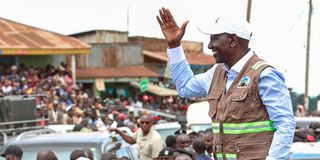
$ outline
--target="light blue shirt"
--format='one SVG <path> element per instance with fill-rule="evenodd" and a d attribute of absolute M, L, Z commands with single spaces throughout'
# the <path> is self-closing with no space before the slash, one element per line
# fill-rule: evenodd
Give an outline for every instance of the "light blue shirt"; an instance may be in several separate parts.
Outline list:
<path fill-rule="evenodd" d="M 285 84 L 283 75 L 274 68 L 268 67 L 261 72 L 259 79 L 259 89 L 260 97 L 267 110 L 269 117 L 273 122 L 273 124 L 276 129 L 268 155 L 267 160 L 277 160 L 284 159 L 288 157 L 291 145 L 293 140 L 295 128 L 295 120 L 293 115 L 291 99 L 288 89 Z M 198 75 L 194 75 L 187 61 L 182 47 L 181 46 L 169 49 L 167 49 L 172 77 L 180 96 L 189 98 L 192 97 L 196 97 L 207 96 L 213 77 L 216 68 L 216 64 L 206 72 Z M 254 53 L 250 50 L 247 54 L 238 61 L 235 65 L 230 68 L 227 66 L 225 67 L 228 72 L 227 76 L 226 91 L 227 91 L 232 83 L 236 78 L 245 64 Z"/>

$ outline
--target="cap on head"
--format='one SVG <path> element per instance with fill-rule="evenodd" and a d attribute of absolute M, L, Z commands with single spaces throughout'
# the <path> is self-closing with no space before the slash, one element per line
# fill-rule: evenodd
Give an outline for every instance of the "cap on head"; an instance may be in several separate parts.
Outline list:
<path fill-rule="evenodd" d="M 177 135 L 182 134 L 186 134 L 186 130 L 180 129 L 174 132 L 176 133 L 173 134 Z"/>
<path fill-rule="evenodd" d="M 1 154 L 2 157 L 5 157 L 7 155 L 13 155 L 21 158 L 23 154 L 23 152 L 21 148 L 20 147 L 15 145 L 10 145 L 12 146 L 7 147 L 5 151 L 2 153 Z"/>
<path fill-rule="evenodd" d="M 159 152 L 159 156 L 157 157 L 169 157 L 173 156 L 174 150 L 173 148 L 167 147 L 163 149 Z"/>
<path fill-rule="evenodd" d="M 203 34 L 212 35 L 220 34 L 224 33 L 233 34 L 237 35 L 237 36 L 247 40 L 250 40 L 252 35 L 252 31 L 249 23 L 245 20 L 228 16 L 222 16 L 213 21 L 208 22 L 210 23 L 203 25 L 205 26 L 198 27 L 199 31 L 203 33 Z"/>
<path fill-rule="evenodd" d="M 17 70 L 17 66 L 16 65 L 12 65 L 14 66 L 11 66 L 11 70 Z"/>
<path fill-rule="evenodd" d="M 192 130 L 187 130 L 186 134 L 189 135 L 197 135 L 197 132 Z"/>

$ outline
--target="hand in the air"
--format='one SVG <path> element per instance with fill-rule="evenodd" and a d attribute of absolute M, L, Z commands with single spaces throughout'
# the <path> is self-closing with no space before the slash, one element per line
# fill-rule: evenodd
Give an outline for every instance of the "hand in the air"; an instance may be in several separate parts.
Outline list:
<path fill-rule="evenodd" d="M 180 42 L 185 33 L 186 27 L 189 22 L 190 21 L 185 21 L 182 25 L 181 27 L 178 27 L 169 9 L 168 9 L 163 8 L 159 10 L 160 18 L 158 15 L 157 18 L 158 22 L 165 37 L 169 46 L 169 48 L 174 48 L 180 45 Z"/>

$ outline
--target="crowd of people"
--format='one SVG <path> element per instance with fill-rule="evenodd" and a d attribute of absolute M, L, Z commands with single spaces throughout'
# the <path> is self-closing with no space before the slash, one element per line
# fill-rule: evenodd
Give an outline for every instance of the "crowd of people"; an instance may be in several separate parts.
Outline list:
<path fill-rule="evenodd" d="M 173 135 L 168 136 L 165 141 L 166 147 L 161 150 L 158 155 L 157 159 L 162 160 L 212 160 L 214 159 L 213 150 L 213 134 L 211 129 L 206 129 L 208 130 L 197 132 L 192 131 L 188 133 L 184 130 L 179 130 Z"/>
<path fill-rule="evenodd" d="M 301 127 L 302 128 L 296 127 L 296 128 L 294 137 L 293 142 L 320 142 L 320 124 L 315 122 L 314 122 L 309 125 L 309 128 Z"/>
<path fill-rule="evenodd" d="M 180 154 L 185 154 L 189 156 L 189 159 L 196 160 L 210 160 L 214 159 L 213 150 L 213 133 L 211 128 L 208 128 L 208 129 L 197 132 L 193 131 L 177 130 L 179 131 L 175 132 L 175 136 L 167 137 L 165 142 L 167 146 L 166 148 L 170 148 L 174 149 L 174 151 L 172 155 L 173 158 L 178 158 Z"/>
<path fill-rule="evenodd" d="M 28 67 L 23 65 L 15 66 L 17 65 L 8 66 L 1 64 L 0 67 L 1 78 L 0 87 L 0 94 L 4 96 L 15 95 L 36 95 L 36 102 L 38 114 L 38 118 L 49 118 L 48 124 L 75 124 L 74 131 L 84 131 L 82 132 L 112 130 L 117 131 L 114 128 L 125 126 L 131 129 L 134 133 L 138 133 L 139 128 L 143 129 L 144 125 L 148 125 L 146 121 L 141 124 L 142 113 L 143 115 L 148 112 L 136 112 L 136 109 L 148 109 L 162 112 L 174 115 L 185 115 L 188 106 L 192 101 L 175 97 L 164 97 L 160 103 L 155 97 L 138 93 L 133 97 L 126 98 L 122 96 L 115 98 L 102 98 L 94 95 L 91 91 L 87 89 L 81 84 L 74 85 L 70 70 L 67 65 L 61 63 L 61 66 L 56 67 L 48 64 L 45 68 Z M 187 133 L 185 130 L 178 130 L 175 135 L 168 136 L 163 143 L 163 146 L 157 144 L 157 149 L 154 153 L 150 153 L 154 158 L 163 159 L 213 159 L 213 152 L 212 143 L 213 137 L 212 130 L 209 129 L 204 131 Z M 307 128 L 296 128 L 294 142 L 316 142 L 320 140 L 320 123 L 313 123 Z M 69 156 L 82 155 L 83 160 L 85 158 L 90 159 L 90 153 L 79 149 Z M 38 157 L 49 154 L 56 158 L 54 151 L 45 150 L 39 152 Z M 161 119 L 168 119 L 152 114 L 150 124 L 154 124 Z M 106 154 L 103 159 L 115 159 L 114 155 Z M 142 143 L 135 136 L 134 143 Z M 311 114 L 314 116 L 320 116 L 317 114 Z"/>
<path fill-rule="evenodd" d="M 296 126 L 296 128 L 294 137 L 293 141 L 296 142 L 320 142 L 320 123 L 318 122 L 311 122 L 308 126 L 304 126 L 302 127 Z M 312 118 L 316 117 L 320 117 L 320 112 L 314 111 L 316 112 L 312 112 L 310 115 L 306 116 L 305 109 L 302 105 L 298 105 L 297 110 L 295 114 L 296 117 L 308 117 Z"/>
<path fill-rule="evenodd" d="M 213 154 L 213 149 L 212 145 L 213 141 L 213 133 L 211 128 L 198 132 L 180 129 L 175 132 L 174 135 L 169 135 L 163 140 L 157 131 L 152 127 L 154 123 L 153 117 L 149 114 L 142 114 L 140 118 L 139 128 L 133 135 L 126 133 L 122 131 L 117 128 L 111 128 L 107 129 L 111 132 L 114 131 L 118 133 L 124 140 L 131 144 L 136 144 L 137 150 L 137 156 L 139 160 L 152 160 L 150 159 L 165 160 L 210 160 L 214 159 Z M 12 145 L 7 147 L 1 155 L 7 159 L 5 160 L 21 160 L 23 156 L 23 149 L 16 145 Z M 70 153 L 70 160 L 94 160 L 93 152 L 89 149 L 82 148 L 80 147 L 75 149 Z M 39 151 L 37 155 L 37 160 L 58 160 L 58 157 L 54 150 L 44 149 Z M 116 152 L 108 152 L 102 154 L 102 160 L 125 160 L 130 158 L 128 157 L 117 157 Z"/>
<path fill-rule="evenodd" d="M 48 119 L 48 124 L 70 124 L 81 125 L 90 130 L 104 130 L 112 125 L 121 126 L 127 126 L 134 130 L 137 128 L 137 122 L 139 114 L 138 110 L 143 109 L 158 111 L 173 115 L 184 115 L 187 107 L 192 101 L 173 96 L 162 98 L 137 92 L 133 97 L 125 97 L 121 96 L 117 97 L 108 97 L 103 99 L 99 96 L 94 95 L 91 90 L 87 88 L 82 84 L 74 84 L 70 69 L 67 64 L 62 63 L 58 66 L 48 65 L 44 67 L 29 67 L 22 64 L 18 66 L 16 65 L 10 65 L 0 64 L 1 81 L 0 82 L 0 95 L 6 96 L 13 95 L 32 95 L 36 97 L 37 114 L 38 118 Z M 154 120 L 159 120 L 160 116 L 154 116 Z"/>

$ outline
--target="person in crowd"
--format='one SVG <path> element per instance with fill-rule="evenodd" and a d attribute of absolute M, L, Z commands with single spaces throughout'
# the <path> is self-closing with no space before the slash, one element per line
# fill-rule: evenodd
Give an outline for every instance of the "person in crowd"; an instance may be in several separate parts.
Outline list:
<path fill-rule="evenodd" d="M 185 154 L 181 154 L 179 155 L 174 159 L 177 160 L 191 160 L 193 159 L 189 156 Z"/>
<path fill-rule="evenodd" d="M 297 107 L 297 109 L 295 115 L 297 117 L 305 117 L 306 116 L 305 111 L 305 109 L 303 105 L 299 104 Z"/>
<path fill-rule="evenodd" d="M 43 149 L 45 150 L 42 150 L 38 152 L 36 160 L 58 160 L 57 156 L 56 155 L 52 150 L 48 149 Z"/>
<path fill-rule="evenodd" d="M 132 136 L 128 135 L 120 130 L 116 128 L 109 128 L 109 131 L 114 131 L 120 135 L 125 141 L 131 144 L 137 144 L 137 148 L 138 156 L 139 160 L 151 160 L 158 157 L 159 152 L 164 148 L 164 143 L 162 142 L 160 134 L 152 127 L 153 125 L 152 116 L 148 114 L 145 114 L 140 117 L 140 127 Z"/>
<path fill-rule="evenodd" d="M 199 132 L 198 130 L 197 137 L 204 137 L 205 133 L 205 131 L 201 130 Z"/>
<path fill-rule="evenodd" d="M 12 81 L 7 79 L 6 79 L 3 86 L 2 87 L 2 93 L 5 95 L 10 95 L 11 94 L 13 89 L 11 83 L 12 85 Z"/>
<path fill-rule="evenodd" d="M 102 156 L 101 160 L 116 160 L 117 158 L 115 154 L 111 153 L 104 153 Z"/>
<path fill-rule="evenodd" d="M 94 110 L 96 109 L 90 109 L 89 111 L 88 109 L 86 113 L 88 118 L 89 118 L 88 120 L 88 124 L 95 130 L 101 131 L 105 131 L 106 129 L 105 125 L 101 119 L 102 118 L 99 118 L 96 111 Z"/>
<path fill-rule="evenodd" d="M 1 152 L 1 156 L 5 158 L 5 160 L 21 160 L 23 155 L 23 151 L 19 146 L 15 145 L 10 145 L 12 146 L 8 146 L 2 154 Z"/>
<path fill-rule="evenodd" d="M 195 150 L 193 149 L 191 145 L 189 146 L 184 148 L 187 152 L 191 154 L 191 156 L 192 160 L 196 160 L 197 155 Z"/>
<path fill-rule="evenodd" d="M 203 138 L 196 138 L 193 143 L 192 146 L 194 150 L 195 150 L 197 155 L 196 159 L 199 160 L 210 160 L 212 159 L 205 154 L 206 148 L 206 144 Z"/>
<path fill-rule="evenodd" d="M 175 131 L 175 133 L 174 133 L 176 136 L 180 134 L 186 134 L 186 130 L 182 129 L 178 129 L 180 130 Z"/>
<path fill-rule="evenodd" d="M 176 143 L 177 145 L 176 140 L 176 136 L 172 135 L 170 135 L 166 137 L 165 141 L 166 147 L 169 147 L 175 149 L 176 147 Z"/>
<path fill-rule="evenodd" d="M 118 113 L 116 117 L 117 123 L 117 127 L 121 127 L 125 126 L 124 122 L 126 118 L 126 115 L 123 113 Z"/>
<path fill-rule="evenodd" d="M 190 140 L 190 144 L 192 144 L 194 139 L 197 137 L 197 132 L 196 131 L 188 130 L 187 132 L 187 136 L 188 136 Z"/>
<path fill-rule="evenodd" d="M 75 149 L 71 152 L 70 156 L 70 160 L 79 160 L 79 158 L 84 158 L 89 159 L 89 157 L 87 153 L 86 154 L 85 150 L 81 149 Z"/>
<path fill-rule="evenodd" d="M 11 68 L 11 74 L 8 75 L 8 79 L 12 81 L 17 81 L 15 82 L 21 81 L 21 76 L 18 74 L 19 70 L 18 72 L 18 67 L 16 65 L 12 65 Z"/>
<path fill-rule="evenodd" d="M 143 108 L 143 104 L 140 100 L 139 102 L 139 97 L 137 96 L 135 96 L 133 100 L 132 104 L 131 104 L 134 110 L 134 116 L 138 116 L 139 114 L 138 115 L 139 112 L 138 111 Z"/>
<path fill-rule="evenodd" d="M 207 131 L 205 131 L 205 133 L 203 137 L 204 140 L 206 145 L 206 155 L 212 158 L 213 158 L 213 134 L 211 130 Z"/>
<path fill-rule="evenodd" d="M 312 122 L 311 124 L 310 122 L 309 128 L 313 129 L 314 131 L 318 129 L 320 129 L 320 123 L 316 122 Z"/>
<path fill-rule="evenodd" d="M 58 100 L 54 100 L 53 103 L 53 108 L 48 111 L 49 124 L 62 124 L 63 122 L 63 117 L 64 113 L 63 113 L 61 108 L 61 104 L 59 104 Z"/>
<path fill-rule="evenodd" d="M 208 96 L 210 106 L 209 111 L 209 115 L 212 119 L 212 126 L 214 137 L 215 157 L 224 158 L 232 158 L 236 157 L 240 159 L 265 159 L 269 160 L 278 159 L 284 159 L 288 157 L 294 134 L 295 123 L 289 91 L 284 81 L 284 77 L 279 71 L 257 56 L 253 50 L 248 47 L 252 34 L 249 23 L 244 20 L 227 15 L 222 16 L 213 21 L 208 21 L 206 27 L 199 29 L 204 33 L 210 36 L 210 41 L 208 47 L 213 53 L 216 64 L 206 72 L 198 75 L 194 75 L 187 61 L 183 49 L 181 45 L 181 41 L 185 33 L 188 21 L 184 22 L 181 27 L 177 25 L 169 9 L 161 8 L 157 19 L 163 34 L 168 44 L 168 54 L 170 65 L 170 70 L 177 89 L 181 97 L 199 97 Z M 243 150 L 238 147 L 248 145 L 249 141 L 253 149 Z M 255 147 L 262 144 L 269 144 L 262 147 Z"/>
<path fill-rule="evenodd" d="M 126 118 L 123 123 L 124 123 L 124 125 L 128 126 L 130 124 L 135 123 L 135 119 L 134 112 L 133 111 L 129 111 L 128 116 Z"/>
<path fill-rule="evenodd" d="M 176 137 L 177 148 L 183 148 L 188 147 L 192 144 L 189 142 L 191 142 L 189 137 L 185 134 L 180 134 L 176 136 Z"/>
<path fill-rule="evenodd" d="M 86 154 L 89 160 L 94 160 L 94 156 L 92 151 L 90 149 L 86 148 L 85 150 L 84 148 L 84 151 Z"/>
<path fill-rule="evenodd" d="M 158 156 L 157 160 L 174 160 L 174 155 L 173 157 L 174 149 L 170 147 L 166 147 L 160 151 Z"/>
<path fill-rule="evenodd" d="M 175 160 L 180 156 L 181 156 L 188 159 L 190 158 L 190 160 L 192 160 L 193 155 L 188 151 L 184 148 L 176 148 L 174 151 L 173 156 L 175 159 Z"/>

